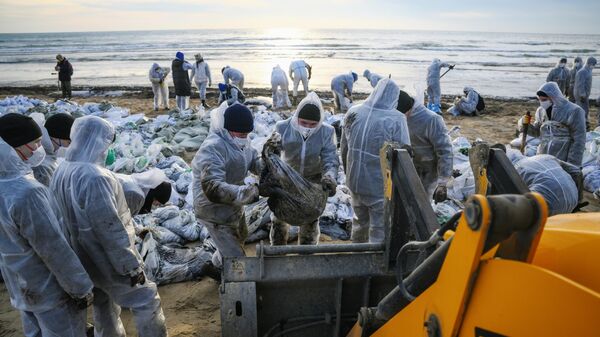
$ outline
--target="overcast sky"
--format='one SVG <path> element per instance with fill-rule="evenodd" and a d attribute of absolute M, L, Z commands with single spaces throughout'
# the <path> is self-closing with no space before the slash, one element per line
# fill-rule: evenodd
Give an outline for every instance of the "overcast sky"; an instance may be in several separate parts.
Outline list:
<path fill-rule="evenodd" d="M 545 1 L 517 0 L 423 0 L 419 1 L 391 0 L 300 0 L 296 1 L 282 0 L 173 0 L 167 1 L 145 0 L 0 0 L 0 33 L 138 30 L 251 28 L 356 28 L 479 31 L 506 32 L 563 33 L 600 34 L 600 0 Z"/>

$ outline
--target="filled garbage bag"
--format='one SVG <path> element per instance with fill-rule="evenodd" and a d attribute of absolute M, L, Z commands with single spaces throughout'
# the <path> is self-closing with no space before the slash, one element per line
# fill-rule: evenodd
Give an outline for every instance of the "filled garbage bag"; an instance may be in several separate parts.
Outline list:
<path fill-rule="evenodd" d="M 277 146 L 272 145 L 280 142 L 280 135 L 275 132 L 273 136 L 265 145 L 263 149 L 262 156 L 265 166 L 261 175 L 259 189 L 262 195 L 268 197 L 268 205 L 270 209 L 277 218 L 292 225 L 298 226 L 312 223 L 320 217 L 324 210 L 327 202 L 327 192 L 325 192 L 320 184 L 315 184 L 308 181 L 288 165 L 276 154 L 277 150 Z"/>

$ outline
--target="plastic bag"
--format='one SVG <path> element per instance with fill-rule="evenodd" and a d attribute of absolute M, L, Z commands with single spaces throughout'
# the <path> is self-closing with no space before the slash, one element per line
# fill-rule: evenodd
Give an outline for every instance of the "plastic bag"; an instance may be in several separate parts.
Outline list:
<path fill-rule="evenodd" d="M 326 205 L 327 199 L 327 194 L 320 185 L 309 182 L 277 156 L 273 152 L 275 147 L 266 145 L 265 146 L 262 157 L 266 165 L 261 175 L 259 188 L 262 195 L 268 196 L 268 206 L 277 218 L 292 225 L 302 225 L 311 223 L 320 217 Z M 280 135 L 275 133 L 270 141 L 276 143 L 280 141 Z"/>

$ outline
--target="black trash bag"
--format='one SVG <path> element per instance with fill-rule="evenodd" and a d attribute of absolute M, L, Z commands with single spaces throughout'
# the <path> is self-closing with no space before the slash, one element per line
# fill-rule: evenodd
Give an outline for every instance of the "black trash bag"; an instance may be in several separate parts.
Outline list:
<path fill-rule="evenodd" d="M 328 195 L 320 184 L 315 184 L 308 181 L 283 161 L 277 154 L 281 137 L 275 132 L 272 137 L 268 140 L 263 149 L 262 155 L 265 165 L 260 178 L 259 190 L 261 195 L 268 197 L 268 205 L 270 209 L 277 218 L 289 224 L 299 226 L 311 223 L 318 219 L 325 209 Z"/>

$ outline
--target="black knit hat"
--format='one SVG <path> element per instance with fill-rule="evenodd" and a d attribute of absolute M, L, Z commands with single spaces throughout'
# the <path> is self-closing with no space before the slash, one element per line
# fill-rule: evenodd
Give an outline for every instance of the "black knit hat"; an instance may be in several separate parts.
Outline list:
<path fill-rule="evenodd" d="M 404 91 L 400 90 L 399 98 L 398 102 L 397 109 L 398 110 L 403 113 L 407 113 L 413 106 L 414 104 L 414 100 L 409 94 Z"/>
<path fill-rule="evenodd" d="M 42 136 L 42 131 L 35 121 L 30 117 L 15 113 L 10 113 L 0 117 L 0 137 L 8 144 L 13 147 L 18 147 L 34 141 Z"/>
<path fill-rule="evenodd" d="M 547 94 L 543 91 L 539 90 L 541 91 L 537 91 L 536 95 L 540 97 L 549 97 L 548 94 Z"/>
<path fill-rule="evenodd" d="M 52 116 L 47 119 L 44 126 L 47 130 L 50 137 L 61 139 L 70 140 L 70 131 L 75 119 L 71 115 L 64 113 L 60 113 Z"/>
<path fill-rule="evenodd" d="M 308 103 L 307 105 L 306 103 L 298 113 L 298 118 L 301 118 L 306 120 L 317 121 L 317 122 L 321 120 L 321 113 L 319 107 L 314 104 Z"/>
<path fill-rule="evenodd" d="M 254 118 L 252 112 L 244 105 L 236 103 L 226 109 L 224 115 L 224 128 L 229 131 L 237 132 L 246 133 L 252 132 L 254 128 Z"/>
<path fill-rule="evenodd" d="M 171 182 L 163 182 L 154 188 L 149 191 L 145 199 L 144 205 L 142 207 L 139 212 L 139 214 L 145 214 L 150 212 L 152 208 L 152 205 L 155 200 L 162 204 L 164 204 L 168 202 L 170 198 L 172 191 Z"/>

